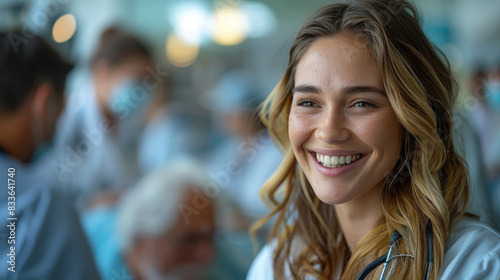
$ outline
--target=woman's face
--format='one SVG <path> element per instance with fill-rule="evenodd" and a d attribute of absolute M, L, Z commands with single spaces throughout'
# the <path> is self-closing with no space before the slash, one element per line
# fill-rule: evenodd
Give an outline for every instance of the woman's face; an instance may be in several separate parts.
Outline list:
<path fill-rule="evenodd" d="M 385 184 L 385 178 L 397 163 L 403 140 L 404 130 L 396 118 L 385 92 L 381 74 L 377 67 L 376 62 L 364 44 L 360 44 L 353 34 L 344 33 L 334 36 L 317 39 L 310 47 L 297 66 L 291 111 L 289 117 L 289 137 L 296 157 L 317 196 L 326 204 L 340 204 L 352 201 L 363 203 L 371 198 L 378 197 L 380 188 Z"/>

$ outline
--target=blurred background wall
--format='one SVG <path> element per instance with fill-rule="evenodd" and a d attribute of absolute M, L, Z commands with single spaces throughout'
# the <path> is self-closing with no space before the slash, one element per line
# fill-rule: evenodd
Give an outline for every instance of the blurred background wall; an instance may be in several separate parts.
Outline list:
<path fill-rule="evenodd" d="M 0 29 L 10 29 L 20 27 L 48 38 L 67 56 L 74 62 L 79 63 L 87 61 L 96 46 L 100 32 L 111 24 L 123 26 L 136 33 L 153 47 L 159 64 L 171 68 L 176 75 L 175 84 L 179 96 L 199 95 L 211 88 L 222 73 L 233 68 L 245 68 L 255 73 L 256 83 L 261 86 L 263 92 L 268 92 L 278 80 L 286 65 L 289 46 L 299 26 L 312 11 L 332 1 L 316 0 L 275 0 L 253 1 L 231 0 L 98 0 L 1 0 L 0 5 Z M 425 30 L 435 44 L 445 52 L 459 77 L 463 77 L 475 67 L 498 63 L 500 59 L 500 2 L 495 0 L 415 0 L 422 12 Z"/>

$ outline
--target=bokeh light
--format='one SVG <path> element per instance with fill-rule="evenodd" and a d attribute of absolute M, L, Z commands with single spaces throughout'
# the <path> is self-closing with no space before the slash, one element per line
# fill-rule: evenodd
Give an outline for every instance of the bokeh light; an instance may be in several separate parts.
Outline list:
<path fill-rule="evenodd" d="M 66 14 L 58 18 L 54 24 L 52 32 L 54 40 L 58 43 L 63 43 L 67 41 L 72 38 L 76 30 L 77 25 L 75 17 L 71 14 Z"/>
<path fill-rule="evenodd" d="M 167 39 L 166 44 L 166 53 L 168 61 L 173 65 L 177 67 L 181 67 L 182 68 L 190 66 L 197 58 L 199 54 L 199 45 L 194 44 L 190 44 L 181 39 L 177 34 L 171 33 Z"/>
<path fill-rule="evenodd" d="M 215 43 L 222 45 L 229 46 L 236 45 L 241 43 L 247 38 L 248 34 L 248 20 L 245 14 L 239 9 L 232 7 L 224 7 L 215 11 L 213 19 L 212 32 L 212 38 Z"/>
<path fill-rule="evenodd" d="M 211 15 L 209 9 L 199 1 L 184 1 L 171 6 L 167 6 L 167 19 L 170 21 L 173 28 L 177 35 L 184 41 L 190 44 L 203 44 L 209 39 L 207 22 L 211 20 Z"/>
<path fill-rule="evenodd" d="M 241 8 L 243 12 L 246 16 L 249 24 L 248 37 L 252 38 L 256 38 L 263 37 L 270 35 L 277 27 L 277 21 L 275 16 L 269 7 L 265 3 L 257 2 L 246 1 L 242 4 Z"/>

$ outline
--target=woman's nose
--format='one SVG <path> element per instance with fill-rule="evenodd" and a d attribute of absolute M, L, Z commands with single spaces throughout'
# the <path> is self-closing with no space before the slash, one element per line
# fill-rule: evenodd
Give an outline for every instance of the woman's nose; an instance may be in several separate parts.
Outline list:
<path fill-rule="evenodd" d="M 316 130 L 315 137 L 320 140 L 326 143 L 339 142 L 347 140 L 349 138 L 350 134 L 349 130 L 347 126 L 347 120 L 343 110 L 339 109 L 330 109 L 324 113 L 321 119 L 321 121 Z"/>

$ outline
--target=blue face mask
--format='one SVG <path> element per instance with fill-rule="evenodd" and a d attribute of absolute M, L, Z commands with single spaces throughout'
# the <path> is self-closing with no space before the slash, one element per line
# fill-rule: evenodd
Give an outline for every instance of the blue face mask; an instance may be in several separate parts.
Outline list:
<path fill-rule="evenodd" d="M 108 106 L 113 114 L 117 119 L 119 121 L 123 121 L 128 118 L 133 117 L 138 114 L 146 108 L 147 108 L 151 101 L 152 94 L 140 81 L 132 79 L 128 79 L 118 85 L 112 93 L 110 98 L 108 102 Z"/>
<path fill-rule="evenodd" d="M 129 79 L 121 83 L 112 93 L 108 103 L 110 109 L 115 118 L 118 136 L 123 144 L 128 145 L 133 145 L 137 140 L 138 136 L 143 129 L 146 113 L 152 102 L 152 91 L 147 89 L 139 80 Z"/>
<path fill-rule="evenodd" d="M 500 81 L 488 81 L 485 85 L 485 98 L 488 105 L 492 111 L 495 111 L 500 112 Z"/>

